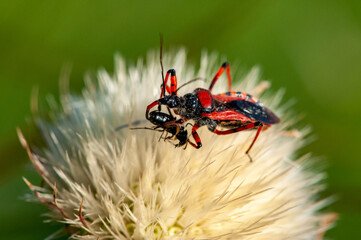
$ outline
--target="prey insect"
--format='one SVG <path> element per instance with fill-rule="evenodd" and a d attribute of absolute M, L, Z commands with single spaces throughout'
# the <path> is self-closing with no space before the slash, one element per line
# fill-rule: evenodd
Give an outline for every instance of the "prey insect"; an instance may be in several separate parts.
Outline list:
<path fill-rule="evenodd" d="M 197 132 L 199 127 L 206 126 L 212 132 L 218 135 L 226 135 L 246 130 L 257 130 L 256 134 L 246 153 L 252 162 L 252 159 L 249 153 L 257 139 L 262 129 L 266 129 L 272 125 L 280 122 L 280 120 L 274 113 L 264 106 L 259 100 L 247 93 L 243 92 L 238 92 L 232 91 L 232 85 L 230 67 L 227 62 L 223 63 L 221 67 L 215 75 L 208 89 L 200 88 L 196 88 L 192 93 L 188 93 L 183 96 L 178 96 L 176 71 L 173 68 L 167 71 L 165 78 L 163 76 L 163 68 L 161 59 L 162 74 L 163 82 L 161 86 L 161 91 L 160 98 L 147 106 L 145 115 L 148 120 L 152 122 L 151 115 L 155 112 L 161 112 L 161 106 L 167 106 L 167 108 L 172 109 L 177 116 L 184 121 L 175 124 L 181 125 L 192 119 L 195 123 L 192 128 L 192 136 L 196 142 L 195 147 L 199 149 L 202 145 L 201 140 Z M 213 95 L 212 90 L 215 84 L 224 72 L 226 72 L 228 81 L 228 92 Z M 150 111 L 156 106 L 158 106 L 158 110 Z M 166 85 L 170 78 L 170 86 Z"/>
<path fill-rule="evenodd" d="M 196 148 L 195 144 L 189 140 L 188 132 L 185 127 L 191 123 L 187 123 L 186 126 L 183 126 L 183 119 L 178 119 L 178 120 L 174 117 L 170 111 L 169 110 L 169 114 L 158 111 L 154 111 L 149 114 L 149 118 L 148 120 L 156 126 L 152 128 L 142 128 L 145 129 L 158 130 L 162 132 L 162 135 L 159 137 L 162 138 L 164 133 L 166 133 L 165 140 L 176 140 L 180 141 L 175 145 L 175 147 L 188 146 L 185 144 L 189 143 L 192 146 Z M 167 136 L 169 132 L 172 136 Z"/>
<path fill-rule="evenodd" d="M 174 144 L 175 147 L 182 147 L 186 148 L 188 143 L 195 148 L 197 146 L 189 140 L 188 132 L 185 127 L 187 127 L 182 125 L 184 119 L 176 119 L 169 110 L 169 114 L 158 111 L 154 111 L 149 114 L 149 121 L 155 125 L 154 127 L 129 127 L 139 124 L 144 121 L 139 120 L 128 124 L 122 125 L 114 129 L 117 131 L 127 127 L 132 130 L 141 129 L 151 130 L 156 131 L 162 132 L 162 133 L 159 139 L 170 140 L 178 140 L 178 143 Z M 185 125 L 190 124 L 189 122 Z M 164 133 L 166 135 L 163 137 Z"/>

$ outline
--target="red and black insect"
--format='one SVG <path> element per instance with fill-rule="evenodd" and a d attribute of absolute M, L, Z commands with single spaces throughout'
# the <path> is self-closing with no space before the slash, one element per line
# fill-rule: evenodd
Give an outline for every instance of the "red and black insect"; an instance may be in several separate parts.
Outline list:
<path fill-rule="evenodd" d="M 197 144 L 193 146 L 199 149 L 202 145 L 197 131 L 198 127 L 207 126 L 210 131 L 219 135 L 225 135 L 249 129 L 257 129 L 256 135 L 246 153 L 251 158 L 249 152 L 257 139 L 261 130 L 272 125 L 280 122 L 280 119 L 271 111 L 265 107 L 254 97 L 249 94 L 242 92 L 237 92 L 231 91 L 231 77 L 229 64 L 225 62 L 218 71 L 211 82 L 209 89 L 197 88 L 192 93 L 188 93 L 183 96 L 177 96 L 177 79 L 175 69 L 168 70 L 161 86 L 161 93 L 160 98 L 147 106 L 146 113 L 146 119 L 151 120 L 151 114 L 161 111 L 161 106 L 164 105 L 173 110 L 175 114 L 179 116 L 184 121 L 181 123 L 175 123 L 181 125 L 192 119 L 195 123 L 192 128 L 192 135 Z M 227 74 L 229 91 L 221 94 L 213 95 L 211 92 L 215 84 L 219 78 L 226 70 Z M 150 110 L 158 105 L 158 111 L 154 111 L 149 114 Z M 169 77 L 171 83 L 170 88 L 167 84 Z M 218 130 L 218 126 L 227 130 Z M 168 95 L 165 94 L 167 91 Z"/>

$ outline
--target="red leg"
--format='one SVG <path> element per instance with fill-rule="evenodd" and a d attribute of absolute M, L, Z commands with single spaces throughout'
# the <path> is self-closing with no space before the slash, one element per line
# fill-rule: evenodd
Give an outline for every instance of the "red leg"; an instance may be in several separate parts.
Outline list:
<path fill-rule="evenodd" d="M 171 69 L 167 71 L 164 82 L 166 91 L 170 94 L 176 94 L 177 84 L 177 80 L 176 73 L 174 69 Z M 161 87 L 161 93 L 160 98 L 164 97 L 164 90 L 162 85 Z M 169 77 L 170 74 L 171 78 L 170 76 L 171 82 L 171 86 L 170 88 L 167 84 Z"/>
<path fill-rule="evenodd" d="M 188 143 L 195 148 L 197 149 L 200 147 L 196 147 L 198 146 L 189 140 L 187 140 Z"/>
<path fill-rule="evenodd" d="M 192 129 L 192 135 L 194 139 L 195 140 L 197 145 L 194 145 L 196 144 L 190 142 L 189 140 L 189 142 L 192 146 L 198 149 L 202 146 L 202 144 L 198 134 L 196 131 L 199 127 L 198 125 L 194 125 Z"/>
<path fill-rule="evenodd" d="M 170 89 L 167 85 L 167 84 L 169 77 L 170 72 L 168 71 L 167 71 L 164 82 L 165 88 L 168 93 L 170 93 Z M 164 93 L 165 95 L 163 85 L 162 83 L 161 88 L 161 93 L 160 98 L 164 97 Z"/>
<path fill-rule="evenodd" d="M 216 129 L 213 132 L 218 135 L 226 135 L 237 132 L 249 129 L 253 129 L 258 127 L 256 135 L 251 144 L 247 150 L 246 153 L 250 159 L 251 163 L 252 161 L 252 159 L 250 155 L 249 156 L 249 152 L 253 146 L 259 135 L 259 134 L 263 127 L 263 124 L 259 122 L 254 122 L 256 123 L 250 123 L 244 126 L 229 130 L 224 131 L 220 131 Z"/>
<path fill-rule="evenodd" d="M 211 92 L 216 82 L 226 69 L 227 73 L 228 83 L 228 90 L 231 91 L 231 87 L 232 83 L 231 80 L 230 67 L 228 62 L 224 62 L 221 67 L 216 74 L 213 79 L 209 88 L 210 93 Z"/>
<path fill-rule="evenodd" d="M 199 148 L 199 146 L 198 148 L 196 144 L 192 142 L 188 139 L 187 142 L 188 143 L 193 147 L 197 149 Z M 187 122 L 186 127 L 189 125 L 195 126 L 193 124 L 189 123 L 188 124 Z M 197 133 L 195 133 L 197 137 L 199 140 L 200 143 L 200 139 Z M 198 125 L 197 128 L 198 130 Z"/>
<path fill-rule="evenodd" d="M 245 153 L 247 154 L 250 159 L 251 163 L 253 161 L 251 156 L 250 156 L 249 152 L 253 146 L 259 135 L 259 134 L 262 129 L 263 125 L 261 125 L 258 129 L 256 135 L 253 140 L 251 144 Z"/>
<path fill-rule="evenodd" d="M 154 106 L 159 105 L 160 105 L 160 101 L 159 103 L 157 99 L 156 101 L 155 101 L 147 106 L 145 115 L 146 119 L 149 119 L 149 114 L 150 108 L 151 110 Z"/>
<path fill-rule="evenodd" d="M 167 72 L 170 72 L 171 76 L 171 85 L 170 92 L 171 90 L 170 94 L 176 94 L 177 84 L 177 80 L 176 73 L 174 69 L 171 69 Z"/>
<path fill-rule="evenodd" d="M 253 129 L 263 125 L 262 123 L 256 122 L 254 123 L 250 123 L 240 127 L 224 131 L 222 131 L 215 129 L 213 132 L 218 135 L 226 135 L 249 129 Z"/>

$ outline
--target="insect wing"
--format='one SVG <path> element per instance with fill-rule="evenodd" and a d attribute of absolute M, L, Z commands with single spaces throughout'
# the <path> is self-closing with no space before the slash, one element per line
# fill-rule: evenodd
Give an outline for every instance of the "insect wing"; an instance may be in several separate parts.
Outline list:
<path fill-rule="evenodd" d="M 213 95 L 213 98 L 217 101 L 219 101 L 225 103 L 232 102 L 230 101 L 242 100 L 251 101 L 249 102 L 257 103 L 259 102 L 258 99 L 249 94 L 245 92 L 239 92 L 233 91 L 231 92 L 227 92 L 215 95 Z"/>
<path fill-rule="evenodd" d="M 203 114 L 201 115 L 210 119 L 219 120 L 231 120 L 242 121 L 246 122 L 250 120 L 248 117 L 243 114 L 232 109 L 226 109 L 226 110 L 219 112 L 214 112 L 210 114 Z"/>
<path fill-rule="evenodd" d="M 232 101 L 242 100 L 242 98 L 237 96 L 233 96 L 221 95 L 213 95 L 213 99 L 220 102 L 224 103 L 228 103 Z"/>
<path fill-rule="evenodd" d="M 280 119 L 271 111 L 265 107 L 259 104 L 244 100 L 234 100 L 224 104 L 229 108 L 235 110 L 235 111 L 240 113 L 253 120 L 259 121 L 265 124 L 270 125 L 275 124 L 280 122 Z"/>

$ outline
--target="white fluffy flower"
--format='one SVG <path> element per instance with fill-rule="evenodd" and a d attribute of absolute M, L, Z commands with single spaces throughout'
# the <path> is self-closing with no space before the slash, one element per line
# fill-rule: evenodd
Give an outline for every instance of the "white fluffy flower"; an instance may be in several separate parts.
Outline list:
<path fill-rule="evenodd" d="M 116 57 L 116 74 L 110 75 L 103 70 L 98 72 L 98 82 L 86 81 L 86 87 L 81 96 L 68 95 L 62 96 L 61 111 L 54 114 L 51 122 L 39 118 L 37 122 L 47 146 L 40 150 L 31 150 L 19 131 L 21 142 L 27 150 L 32 162 L 47 184 L 44 188 L 36 187 L 26 181 L 39 200 L 50 207 L 50 218 L 67 224 L 68 233 L 75 239 L 248 239 L 316 239 L 329 226 L 321 222 L 326 216 L 318 212 L 328 201 L 317 201 L 317 194 L 323 188 L 319 183 L 323 176 L 309 170 L 310 160 L 308 155 L 297 159 L 295 152 L 306 143 L 301 136 L 295 136 L 286 131 L 292 123 L 284 108 L 279 107 L 282 94 L 262 94 L 261 101 L 281 117 L 281 123 L 261 133 L 251 152 L 254 162 L 250 162 L 245 152 L 253 139 L 256 131 L 246 131 L 219 137 L 203 127 L 198 130 L 204 146 L 197 150 L 189 146 L 185 149 L 177 148 L 167 141 L 158 141 L 161 133 L 147 130 L 130 130 L 126 128 L 120 131 L 114 131 L 117 126 L 144 119 L 146 106 L 159 97 L 161 78 L 158 54 L 153 53 L 148 55 L 146 62 L 139 60 L 136 66 L 127 67 L 122 57 Z M 174 54 L 165 54 L 164 67 L 176 69 L 179 85 L 197 76 L 211 79 L 222 62 L 214 55 L 203 54 L 198 72 L 187 63 L 185 50 L 181 50 Z M 256 88 L 259 74 L 257 69 L 253 69 L 244 79 L 235 79 L 233 89 L 257 94 L 261 88 Z M 209 83 L 198 81 L 181 89 L 179 95 L 190 92 L 197 86 L 207 87 Z M 225 91 L 227 80 L 221 79 L 216 85 L 215 93 Z M 137 126 L 149 125 L 145 122 Z"/>

